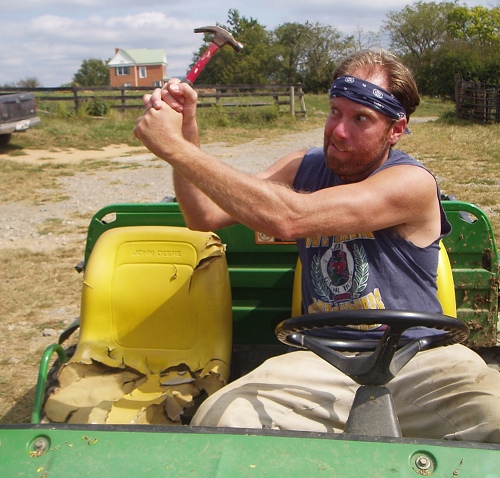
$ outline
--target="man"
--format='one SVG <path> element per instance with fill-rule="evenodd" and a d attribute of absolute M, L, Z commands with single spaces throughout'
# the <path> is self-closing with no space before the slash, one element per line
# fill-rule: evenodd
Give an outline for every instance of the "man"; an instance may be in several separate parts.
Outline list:
<path fill-rule="evenodd" d="M 297 239 L 303 270 L 302 285 L 303 313 L 350 308 L 410 309 L 439 313 L 441 309 L 436 297 L 436 276 L 439 241 L 451 228 L 441 208 L 436 180 L 420 163 L 393 148 L 405 132 L 408 121 L 419 102 L 417 87 L 409 71 L 391 55 L 385 52 L 363 51 L 345 60 L 336 70 L 330 94 L 330 114 L 326 122 L 323 148 L 292 153 L 282 158 L 261 174 L 253 176 L 240 172 L 199 150 L 195 112 L 196 93 L 186 85 L 171 80 L 165 88 L 145 97 L 146 113 L 138 121 L 134 134 L 155 154 L 173 166 L 176 195 L 188 225 L 192 229 L 213 230 L 238 222 L 270 236 Z M 357 384 L 309 351 L 297 351 L 270 360 L 254 371 L 229 385 L 205 401 L 193 420 L 193 424 L 320 431 L 343 431 Z M 420 353 L 389 383 L 404 436 L 500 442 L 500 375 L 487 367 L 477 355 L 463 346 L 453 345 Z M 360 337 L 377 332 L 348 329 L 340 332 Z"/>

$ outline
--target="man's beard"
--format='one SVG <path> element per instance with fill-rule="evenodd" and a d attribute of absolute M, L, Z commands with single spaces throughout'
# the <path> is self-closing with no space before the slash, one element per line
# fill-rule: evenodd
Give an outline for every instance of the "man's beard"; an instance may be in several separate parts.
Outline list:
<path fill-rule="evenodd" d="M 385 137 L 381 142 L 358 151 L 353 148 L 338 142 L 333 142 L 325 138 L 324 147 L 324 155 L 327 168 L 335 173 L 344 180 L 348 182 L 353 182 L 362 180 L 369 176 L 378 166 L 382 164 L 383 160 L 388 153 L 391 146 Z M 329 155 L 328 150 L 332 144 L 338 149 L 340 155 L 347 153 L 351 154 L 355 157 L 349 161 L 349 158 L 337 159 L 335 153 Z M 375 147 L 379 150 L 375 155 L 372 152 Z M 355 158 L 361 158 L 361 161 L 356 161 Z M 372 156 L 371 160 L 368 156 Z"/>

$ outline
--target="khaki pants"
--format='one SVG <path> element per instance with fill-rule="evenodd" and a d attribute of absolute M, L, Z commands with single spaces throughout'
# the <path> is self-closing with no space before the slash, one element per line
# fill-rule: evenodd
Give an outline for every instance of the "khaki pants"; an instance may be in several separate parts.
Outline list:
<path fill-rule="evenodd" d="M 314 431 L 325 432 L 342 432 L 358 385 L 349 378 L 310 351 L 298 351 L 270 359 L 255 370 L 225 387 L 207 399 L 202 405 L 193 419 L 193 425 Z M 404 437 L 463 440 L 500 443 L 500 373 L 488 367 L 476 353 L 461 345 L 453 345 L 420 352 L 408 363 L 388 385 L 393 397 Z"/>

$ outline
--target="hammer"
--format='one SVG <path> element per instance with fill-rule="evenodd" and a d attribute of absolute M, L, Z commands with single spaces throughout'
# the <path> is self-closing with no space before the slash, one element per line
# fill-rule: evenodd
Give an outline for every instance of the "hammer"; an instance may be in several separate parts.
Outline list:
<path fill-rule="evenodd" d="M 212 42 L 188 73 L 182 81 L 191 85 L 192 85 L 195 80 L 208 62 L 219 48 L 228 45 L 232 47 L 235 52 L 240 52 L 244 45 L 236 41 L 231 33 L 220 27 L 216 26 L 208 26 L 194 29 L 194 33 L 215 33 Z"/>

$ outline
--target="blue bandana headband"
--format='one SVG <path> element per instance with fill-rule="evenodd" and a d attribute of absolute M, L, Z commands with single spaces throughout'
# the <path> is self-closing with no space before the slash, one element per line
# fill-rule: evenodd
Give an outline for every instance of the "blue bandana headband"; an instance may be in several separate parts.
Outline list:
<path fill-rule="evenodd" d="M 342 76 L 335 79 L 330 90 L 330 98 L 337 97 L 343 97 L 360 104 L 364 105 L 389 117 L 398 120 L 406 117 L 406 112 L 404 108 L 397 98 L 391 93 L 377 85 L 361 79 L 351 76 Z"/>

